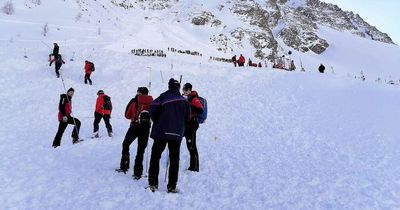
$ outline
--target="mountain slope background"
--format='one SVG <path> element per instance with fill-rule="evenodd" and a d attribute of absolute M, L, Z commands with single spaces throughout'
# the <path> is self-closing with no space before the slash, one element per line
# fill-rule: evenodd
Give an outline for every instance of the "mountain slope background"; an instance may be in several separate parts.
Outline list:
<path fill-rule="evenodd" d="M 322 25 L 318 27 L 317 34 L 327 40 L 329 47 L 319 55 L 310 51 L 303 53 L 287 46 L 281 38 L 276 40 L 283 52 L 290 50 L 298 67 L 301 60 L 307 72 L 288 72 L 265 68 L 235 68 L 230 64 L 209 60 L 209 56 L 226 57 L 241 53 L 249 56 L 257 52 L 250 42 L 243 41 L 243 47 L 236 45 L 232 53 L 220 51 L 209 41 L 216 28 L 195 26 L 190 22 L 194 19 L 182 14 L 175 15 L 172 8 L 189 14 L 193 7 L 218 8 L 221 2 L 207 1 L 199 3 L 164 1 L 140 2 L 130 9 L 115 5 L 112 1 L 42 1 L 39 6 L 36 1 L 13 2 L 16 10 L 13 15 L 0 14 L 1 36 L 0 60 L 1 114 L 0 179 L 0 207 L 6 209 L 126 209 L 131 208 L 160 209 L 218 209 L 317 208 L 332 209 L 399 208 L 400 184 L 399 146 L 396 123 L 400 116 L 397 86 L 385 84 L 384 79 L 398 80 L 399 46 L 365 38 Z M 182 194 L 167 194 L 164 179 L 166 151 L 160 162 L 160 192 L 153 193 L 143 189 L 147 184 L 146 177 L 134 182 L 130 175 L 117 174 L 113 171 L 119 164 L 122 140 L 130 123 L 122 117 L 125 106 L 136 92 L 137 87 L 151 85 L 151 93 L 155 97 L 166 90 L 168 77 L 178 78 L 183 74 L 183 82 L 191 82 L 199 93 L 209 100 L 209 119 L 198 130 L 198 145 L 200 156 L 200 173 L 185 172 L 189 158 L 184 140 L 181 146 L 181 165 L 178 185 Z M 74 115 L 82 121 L 81 136 L 87 140 L 80 145 L 72 145 L 70 137 L 71 127 L 67 128 L 60 148 L 52 149 L 51 144 L 57 129 L 57 109 L 59 96 L 64 90 L 61 80 L 55 78 L 54 68 L 47 65 L 51 42 L 58 42 L 66 63 L 62 68 L 62 74 L 66 87 L 74 87 L 76 91 L 73 101 Z M 100 88 L 112 97 L 114 107 L 112 123 L 116 135 L 108 139 L 103 123 L 100 128 L 102 139 L 90 140 L 96 94 Z M 167 53 L 167 58 L 134 56 L 128 53 L 137 48 L 162 49 Z M 96 62 L 96 70 L 93 75 L 94 86 L 83 85 L 83 66 L 86 59 Z M 246 28 L 240 18 L 230 19 L 227 12 L 219 18 L 229 26 L 237 25 Z M 169 52 L 168 47 L 202 52 L 202 57 Z M 327 65 L 327 74 L 319 74 L 315 70 L 321 62 Z M 367 81 L 353 78 L 362 70 Z M 285 5 L 301 5 L 302 1 L 287 1 Z M 131 159 L 136 151 L 136 140 L 131 146 Z M 43 36 L 43 27 L 47 22 L 49 31 Z M 152 5 L 158 5 L 156 10 L 147 8 Z M 330 72 L 330 65 L 335 71 L 335 75 Z M 374 82 L 379 76 L 383 82 Z"/>

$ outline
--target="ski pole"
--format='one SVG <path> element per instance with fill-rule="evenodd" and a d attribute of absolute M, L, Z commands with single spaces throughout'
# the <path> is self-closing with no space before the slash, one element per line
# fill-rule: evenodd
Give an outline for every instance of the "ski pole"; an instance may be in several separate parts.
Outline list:
<path fill-rule="evenodd" d="M 49 48 L 50 48 L 51 51 L 53 49 L 47 44 L 41 40 L 40 40 L 43 44 Z"/>
<path fill-rule="evenodd" d="M 160 71 L 162 82 L 163 83 L 164 83 L 163 74 L 161 70 Z"/>
<path fill-rule="evenodd" d="M 166 170 L 165 168 L 165 173 L 164 182 L 166 182 L 168 172 L 169 158 L 169 148 L 167 151 L 166 168 L 165 166 Z"/>

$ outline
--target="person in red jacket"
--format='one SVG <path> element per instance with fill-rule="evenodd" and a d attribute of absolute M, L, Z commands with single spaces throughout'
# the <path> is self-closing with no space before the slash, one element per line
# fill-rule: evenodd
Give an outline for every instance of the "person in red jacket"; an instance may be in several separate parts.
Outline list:
<path fill-rule="evenodd" d="M 245 59 L 243 55 L 241 54 L 238 61 L 238 66 L 241 67 L 239 66 L 243 67 L 245 63 Z"/>
<path fill-rule="evenodd" d="M 71 116 L 72 112 L 72 103 L 71 101 L 74 94 L 74 90 L 75 89 L 72 88 L 68 89 L 67 94 L 61 94 L 60 96 L 59 109 L 58 115 L 59 125 L 58 130 L 53 142 L 52 146 L 55 148 L 59 146 L 60 146 L 61 139 L 64 132 L 68 124 L 70 124 L 75 125 L 75 126 L 72 133 L 73 143 L 74 144 L 80 142 L 79 137 L 79 132 L 81 124 L 81 123 L 78 119 Z"/>
<path fill-rule="evenodd" d="M 102 118 L 104 120 L 108 133 L 109 137 L 112 137 L 113 135 L 112 131 L 112 127 L 110 123 L 111 114 L 112 110 L 112 106 L 111 99 L 108 95 L 104 94 L 104 90 L 99 90 L 97 93 L 98 96 L 96 102 L 94 116 L 94 120 L 93 125 L 94 129 L 93 130 L 93 137 L 91 138 L 98 138 L 99 136 L 99 124 Z"/>
<path fill-rule="evenodd" d="M 85 72 L 84 82 L 86 85 L 89 80 L 89 85 L 92 85 L 92 80 L 90 78 L 92 71 L 93 62 L 92 64 L 91 62 L 87 60 L 86 59 L 84 68 Z"/>
<path fill-rule="evenodd" d="M 130 155 L 129 148 L 132 142 L 138 137 L 138 144 L 134 167 L 133 177 L 137 180 L 141 178 L 143 170 L 143 158 L 145 151 L 148 142 L 151 124 L 150 115 L 148 111 L 153 100 L 152 96 L 148 95 L 149 91 L 146 87 L 139 87 L 137 91 L 137 95 L 132 99 L 131 99 L 126 108 L 125 113 L 125 117 L 130 120 L 130 126 L 125 136 L 124 140 L 122 144 L 122 154 L 120 164 L 120 168 L 115 171 L 126 173 L 129 169 L 130 161 Z"/>
<path fill-rule="evenodd" d="M 202 113 L 203 111 L 203 106 L 200 101 L 198 97 L 198 93 L 196 91 L 192 90 L 192 86 L 190 83 L 186 83 L 183 87 L 183 95 L 186 96 L 191 108 L 191 114 L 189 123 L 185 126 L 185 132 L 186 144 L 190 154 L 190 165 L 188 169 L 188 170 L 193 171 L 199 172 L 199 157 L 197 148 L 196 143 L 196 134 L 198 127 L 199 129 L 199 124 L 197 119 L 198 115 Z"/>

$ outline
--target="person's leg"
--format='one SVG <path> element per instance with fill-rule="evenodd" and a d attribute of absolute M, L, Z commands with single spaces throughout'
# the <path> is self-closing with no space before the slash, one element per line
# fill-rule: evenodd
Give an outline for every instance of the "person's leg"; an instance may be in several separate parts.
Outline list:
<path fill-rule="evenodd" d="M 70 116 L 68 118 L 68 124 L 70 124 L 74 125 L 74 129 L 73 129 L 71 137 L 76 140 L 79 140 L 79 132 L 81 124 L 80 120 L 76 118 L 74 118 Z"/>
<path fill-rule="evenodd" d="M 179 167 L 180 151 L 180 147 L 181 141 L 171 140 L 169 142 L 168 140 L 169 158 L 170 162 L 169 171 L 169 178 L 167 188 L 168 186 L 168 190 L 175 190 L 177 183 L 178 179 Z"/>
<path fill-rule="evenodd" d="M 159 167 L 159 163 L 161 156 L 162 153 L 166 146 L 166 140 L 158 139 L 154 139 L 151 155 L 149 172 L 148 183 L 149 181 L 149 186 L 158 186 Z"/>
<path fill-rule="evenodd" d="M 60 145 L 61 139 L 64 132 L 68 124 L 68 123 L 60 121 L 58 128 L 58 130 L 54 139 L 53 142 L 52 146 L 55 147 L 61 146 Z"/>
<path fill-rule="evenodd" d="M 139 132 L 138 141 L 137 153 L 136 155 L 134 169 L 134 176 L 140 178 L 143 172 L 143 162 L 145 150 L 147 146 L 148 143 L 149 133 L 150 128 L 145 127 L 141 127 Z"/>
<path fill-rule="evenodd" d="M 105 115 L 103 115 L 103 117 L 107 130 L 109 135 L 112 134 L 112 127 L 110 123 L 110 120 L 111 116 L 107 114 Z"/>
<path fill-rule="evenodd" d="M 124 140 L 122 144 L 122 152 L 120 164 L 120 169 L 127 171 L 129 169 L 130 161 L 130 154 L 129 149 L 132 142 L 136 139 L 137 135 L 135 130 L 133 126 L 131 125 L 128 130 L 125 136 Z"/>
<path fill-rule="evenodd" d="M 93 129 L 93 133 L 94 133 L 98 132 L 99 128 L 99 124 L 103 116 L 103 115 L 100 114 L 96 112 L 94 112 L 94 116 Z"/>

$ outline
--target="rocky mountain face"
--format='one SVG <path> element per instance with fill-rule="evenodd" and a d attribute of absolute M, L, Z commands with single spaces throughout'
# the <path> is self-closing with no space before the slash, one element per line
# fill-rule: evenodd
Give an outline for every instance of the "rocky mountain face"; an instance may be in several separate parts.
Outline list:
<path fill-rule="evenodd" d="M 352 12 L 344 11 L 337 6 L 332 4 L 325 3 L 319 0 L 215 0 L 211 3 L 218 6 L 211 6 L 210 0 L 197 0 L 191 5 L 189 0 L 110 0 L 114 5 L 126 8 L 135 8 L 155 10 L 172 10 L 176 13 L 180 13 L 186 17 L 180 18 L 197 27 L 207 27 L 213 33 L 210 37 L 210 41 L 218 50 L 226 52 L 235 49 L 243 47 L 245 43 L 250 43 L 254 49 L 254 56 L 261 59 L 268 57 L 272 58 L 278 53 L 283 52 L 283 44 L 296 50 L 302 52 L 312 52 L 318 54 L 323 53 L 330 45 L 329 40 L 318 34 L 320 27 L 328 27 L 339 31 L 348 32 L 361 37 L 371 39 L 382 42 L 394 44 L 390 37 L 367 23 L 358 15 Z M 240 20 L 240 24 L 236 23 Z"/>

